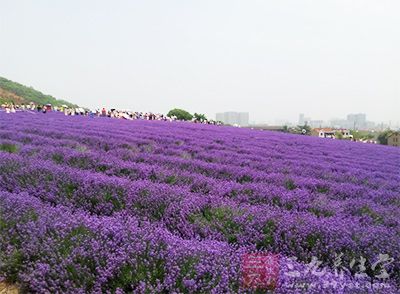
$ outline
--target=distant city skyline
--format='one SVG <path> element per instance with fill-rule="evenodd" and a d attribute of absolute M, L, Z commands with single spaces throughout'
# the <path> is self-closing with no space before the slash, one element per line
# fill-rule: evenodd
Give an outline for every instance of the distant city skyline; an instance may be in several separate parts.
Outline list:
<path fill-rule="evenodd" d="M 247 112 L 234 112 L 230 111 L 230 112 L 217 113 L 215 117 L 216 120 L 219 121 L 223 122 L 224 124 L 235 125 L 244 126 L 244 127 L 249 125 L 249 113 Z"/>
<path fill-rule="evenodd" d="M 2 43 L 0 47 L 0 75 L 65 100 L 91 108 L 105 107 L 167 113 L 171 109 L 176 107 L 214 117 L 216 113 L 230 111 L 250 113 L 251 120 L 257 122 L 296 121 L 301 111 L 316 120 L 343 118 L 350 113 L 366 113 L 371 121 L 399 124 L 400 94 L 400 0 L 378 1 L 374 0 L 278 1 L 240 1 L 230 0 L 208 1 L 101 1 L 55 1 L 46 0 L 32 1 L 1 1 L 0 31 Z"/>
<path fill-rule="evenodd" d="M 307 125 L 313 128 L 328 127 L 338 128 L 353 129 L 381 129 L 390 128 L 395 130 L 400 129 L 400 123 L 391 121 L 387 122 L 371 121 L 368 116 L 364 113 L 348 113 L 345 117 L 339 118 L 335 118 L 315 119 L 303 113 L 299 113 L 297 120 L 294 121 L 282 119 L 278 119 L 266 121 L 258 122 L 250 120 L 250 125 L 260 125 L 281 126 L 285 125 L 292 126 L 303 125 Z"/>

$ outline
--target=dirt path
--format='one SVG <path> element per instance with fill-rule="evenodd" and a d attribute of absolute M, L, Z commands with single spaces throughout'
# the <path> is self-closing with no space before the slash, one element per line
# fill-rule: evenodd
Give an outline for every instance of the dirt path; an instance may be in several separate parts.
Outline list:
<path fill-rule="evenodd" d="M 19 291 L 17 287 L 12 285 L 7 284 L 3 282 L 0 282 L 0 294 L 19 294 Z"/>

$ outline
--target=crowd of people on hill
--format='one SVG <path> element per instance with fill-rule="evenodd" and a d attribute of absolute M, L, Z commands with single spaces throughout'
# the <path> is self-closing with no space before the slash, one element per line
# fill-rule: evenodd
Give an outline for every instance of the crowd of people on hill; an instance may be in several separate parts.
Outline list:
<path fill-rule="evenodd" d="M 25 104 L 4 103 L 0 105 L 0 109 L 8 113 L 15 113 L 18 111 L 28 111 L 33 112 L 46 113 L 50 111 L 64 113 L 65 116 L 74 116 L 79 115 L 91 117 L 105 117 L 121 119 L 132 120 L 140 119 L 145 120 L 172 121 L 180 121 L 175 115 L 170 117 L 164 114 L 159 113 L 145 112 L 132 111 L 128 110 L 123 110 L 111 109 L 107 110 L 106 108 L 91 110 L 79 107 L 68 107 L 67 105 L 57 106 L 53 106 L 49 104 L 43 105 L 36 105 L 35 103 Z M 197 123 L 219 125 L 222 123 L 212 120 L 204 119 L 201 120 L 194 118 L 190 122 Z"/>
<path fill-rule="evenodd" d="M 7 113 L 15 113 L 18 111 L 34 111 L 46 113 L 48 111 L 49 107 L 46 105 L 36 105 L 33 103 L 27 104 L 27 105 L 23 103 L 21 104 L 7 103 L 7 102 L 0 105 L 0 109 L 4 110 Z"/>

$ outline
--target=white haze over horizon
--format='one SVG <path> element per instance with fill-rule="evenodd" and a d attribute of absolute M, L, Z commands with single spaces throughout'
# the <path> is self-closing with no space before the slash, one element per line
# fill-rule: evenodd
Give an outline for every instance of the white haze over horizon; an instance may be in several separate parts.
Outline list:
<path fill-rule="evenodd" d="M 176 1 L 100 1 L 0 0 L 0 75 L 59 98 L 90 108 L 109 107 L 166 113 L 169 109 L 177 107 L 204 114 L 215 119 L 215 113 L 227 111 L 245 111 L 250 113 L 250 120 L 255 122 L 296 121 L 300 112 L 313 119 L 343 118 L 349 113 L 366 113 L 368 121 L 400 123 L 400 0 L 328 0 L 320 1 L 290 0 L 238 1 L 228 0 Z"/>

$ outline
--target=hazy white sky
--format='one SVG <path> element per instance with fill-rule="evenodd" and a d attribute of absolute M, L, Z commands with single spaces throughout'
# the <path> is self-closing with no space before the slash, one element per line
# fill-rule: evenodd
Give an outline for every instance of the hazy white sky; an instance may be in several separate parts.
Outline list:
<path fill-rule="evenodd" d="M 272 121 L 276 119 L 296 120 L 300 111 L 315 119 L 342 117 L 351 112 L 366 112 L 368 120 L 400 122 L 400 0 L 317 0 L 313 1 L 291 0 L 236 1 L 232 0 L 106 1 L 0 0 L 0 75 L 30 86 L 52 95 L 88 107 L 110 106 L 137 110 L 166 112 L 175 106 L 194 112 L 205 113 L 213 118 L 217 111 L 249 111 L 251 121 Z"/>

